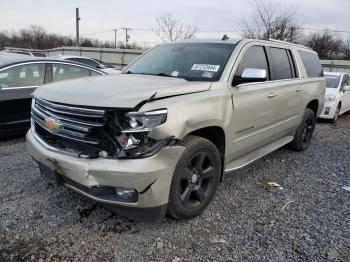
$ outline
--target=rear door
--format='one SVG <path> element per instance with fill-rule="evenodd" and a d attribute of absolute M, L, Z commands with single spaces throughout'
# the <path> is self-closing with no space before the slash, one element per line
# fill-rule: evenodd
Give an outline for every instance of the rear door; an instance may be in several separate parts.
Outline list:
<path fill-rule="evenodd" d="M 284 48 L 272 46 L 266 49 L 269 51 L 267 52 L 270 63 L 271 73 L 271 84 L 277 87 L 275 102 L 276 110 L 276 121 L 274 131 L 276 139 L 289 134 L 293 132 L 299 124 L 301 120 L 300 118 L 303 114 L 302 103 L 303 99 L 302 95 L 303 91 L 303 87 L 300 82 L 298 75 L 294 57 L 291 50 L 287 48 Z"/>
<path fill-rule="evenodd" d="M 5 68 L 0 71 L 0 133 L 9 130 L 17 130 L 29 126 L 31 107 L 31 95 L 36 88 L 44 83 L 45 73 L 45 63 L 28 63 L 26 64 L 18 65 Z"/>

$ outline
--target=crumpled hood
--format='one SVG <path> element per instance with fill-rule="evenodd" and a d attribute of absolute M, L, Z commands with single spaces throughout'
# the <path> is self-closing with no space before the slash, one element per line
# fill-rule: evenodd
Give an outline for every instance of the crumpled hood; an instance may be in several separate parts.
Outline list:
<path fill-rule="evenodd" d="M 122 108 L 133 108 L 141 102 L 150 98 L 157 91 L 156 98 L 210 90 L 211 82 L 190 82 L 183 79 L 167 77 L 145 75 L 127 74 L 120 74 L 118 75 L 111 75 L 76 79 L 53 83 L 40 87 L 34 92 L 34 96 L 51 101 L 75 105 Z"/>

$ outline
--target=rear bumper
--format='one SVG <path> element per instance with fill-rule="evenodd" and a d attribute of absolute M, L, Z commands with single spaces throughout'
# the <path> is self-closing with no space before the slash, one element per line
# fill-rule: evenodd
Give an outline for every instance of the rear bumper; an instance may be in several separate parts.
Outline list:
<path fill-rule="evenodd" d="M 36 162 L 45 167 L 53 172 L 60 183 L 77 192 L 95 201 L 103 204 L 117 213 L 134 219 L 141 218 L 142 221 L 153 220 L 155 221 L 161 219 L 165 214 L 173 173 L 177 162 L 185 148 L 179 146 L 163 148 L 159 153 L 154 156 L 143 159 L 126 160 L 104 159 L 82 159 L 73 157 L 54 150 L 48 146 L 30 129 L 27 135 L 27 147 L 30 154 Z M 137 194 L 137 200 L 130 202 L 116 200 L 114 188 L 120 188 L 133 189 Z M 159 218 L 155 220 L 155 216 Z M 148 217 L 152 219 L 145 219 Z"/>

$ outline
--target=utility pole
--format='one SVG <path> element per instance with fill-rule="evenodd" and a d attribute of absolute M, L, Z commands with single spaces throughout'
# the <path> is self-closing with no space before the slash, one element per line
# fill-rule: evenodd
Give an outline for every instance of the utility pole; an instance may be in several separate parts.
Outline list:
<path fill-rule="evenodd" d="M 125 36 L 125 46 L 127 49 L 129 37 L 128 32 L 128 30 L 131 30 L 131 28 L 123 28 L 121 29 L 125 30 L 126 35 Z"/>
<path fill-rule="evenodd" d="M 79 47 L 80 45 L 79 30 L 79 23 L 80 19 L 79 14 L 79 8 L 76 8 L 76 46 Z"/>
<path fill-rule="evenodd" d="M 115 45 L 114 45 L 116 49 L 117 47 L 117 29 L 112 29 L 113 32 L 114 30 L 114 41 Z"/>

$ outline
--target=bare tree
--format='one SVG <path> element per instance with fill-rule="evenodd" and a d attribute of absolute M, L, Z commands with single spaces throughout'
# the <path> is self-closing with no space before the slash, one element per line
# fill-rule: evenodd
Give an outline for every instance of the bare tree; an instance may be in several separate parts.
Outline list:
<path fill-rule="evenodd" d="M 35 25 L 31 25 L 28 29 L 22 29 L 18 31 L 12 31 L 10 34 L 8 31 L 4 31 L 0 32 L 0 50 L 5 47 L 13 47 L 35 49 L 40 49 L 53 48 L 63 46 L 74 46 L 74 39 L 70 36 L 63 36 L 58 34 L 52 33 L 48 33 L 43 27 Z M 109 48 L 114 47 L 114 42 L 108 41 L 103 42 L 97 39 L 91 38 L 82 38 L 82 46 L 89 47 L 105 47 Z M 138 44 L 134 43 L 129 48 L 138 49 L 142 48 Z M 124 46 L 120 44 L 119 48 L 124 48 Z"/>
<path fill-rule="evenodd" d="M 154 31 L 159 37 L 163 42 L 170 42 L 175 41 L 181 39 L 189 39 L 194 37 L 198 29 L 196 26 L 186 25 L 182 24 L 179 20 L 175 18 L 170 13 L 156 18 L 157 27 Z"/>
<path fill-rule="evenodd" d="M 269 0 L 254 0 L 253 13 L 249 17 L 253 18 L 249 21 L 243 19 L 241 23 L 241 27 L 244 37 L 251 38 L 260 39 L 264 39 L 266 40 L 270 38 L 286 41 L 293 42 L 299 42 L 301 38 L 302 32 L 296 18 L 297 9 L 293 7 L 282 9 L 274 4 Z"/>
<path fill-rule="evenodd" d="M 349 39 L 344 43 L 343 54 L 343 59 L 348 60 L 350 60 L 350 39 Z"/>
<path fill-rule="evenodd" d="M 323 32 L 325 33 L 314 33 L 306 37 L 305 43 L 304 44 L 309 47 L 316 51 L 321 59 L 338 59 L 343 58 L 344 54 L 345 55 L 343 51 L 345 46 L 343 40 L 328 32 Z"/>

